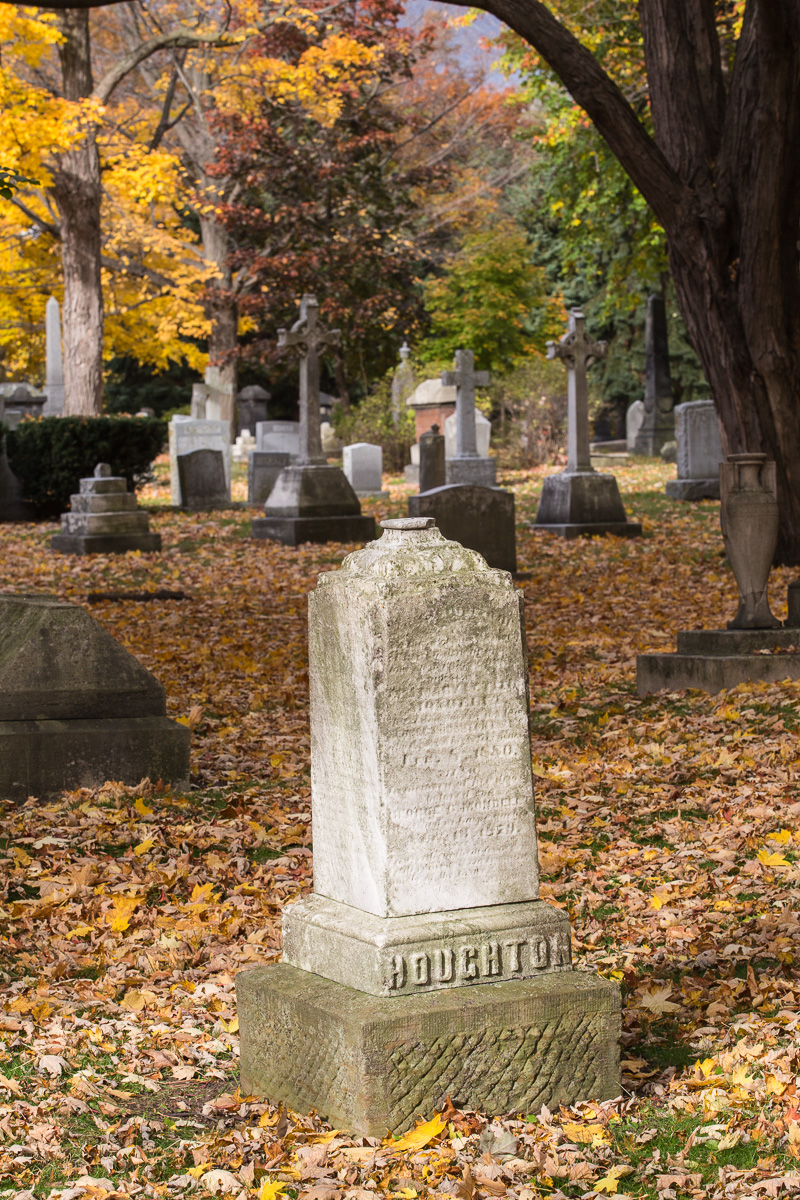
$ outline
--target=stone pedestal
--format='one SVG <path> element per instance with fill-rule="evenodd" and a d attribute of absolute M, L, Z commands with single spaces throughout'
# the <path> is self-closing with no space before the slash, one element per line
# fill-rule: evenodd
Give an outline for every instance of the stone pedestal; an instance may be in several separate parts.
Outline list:
<path fill-rule="evenodd" d="M 190 734 L 188 729 L 166 717 L 165 688 L 85 610 L 48 596 L 0 596 L 0 786 L 0 797 L 22 802 L 30 794 L 41 798 L 82 787 L 96 787 L 111 778 L 133 785 L 145 777 L 183 784 L 188 783 Z"/>
<path fill-rule="evenodd" d="M 552 974 L 534 980 L 506 982 L 389 999 L 370 995 L 284 964 L 254 969 L 237 977 L 237 1005 L 241 1034 L 241 1094 L 265 1096 L 304 1113 L 313 1108 L 336 1127 L 379 1138 L 412 1126 L 416 1116 L 442 1109 L 448 1096 L 457 1106 L 497 1114 L 518 1110 L 528 1112 L 585 1098 L 608 1099 L 619 1094 L 619 992 L 616 986 L 582 971 Z"/>
<path fill-rule="evenodd" d="M 490 487 L 466 485 L 445 485 L 408 498 L 409 517 L 432 517 L 443 536 L 479 553 L 491 567 L 515 573 L 517 568 L 516 555 L 515 504 L 514 493 Z"/>
<path fill-rule="evenodd" d="M 702 690 L 713 694 L 746 682 L 772 682 L 800 678 L 800 628 L 738 629 L 683 631 L 678 633 L 676 653 L 645 654 L 637 656 L 637 690 L 640 697 L 664 690 L 675 691 L 691 688 Z"/>
<path fill-rule="evenodd" d="M 80 480 L 80 493 L 71 497 L 71 511 L 61 516 L 61 533 L 51 537 L 51 548 L 62 553 L 81 554 L 100 553 L 106 554 L 123 553 L 131 551 L 156 552 L 161 551 L 161 536 L 149 531 L 149 515 L 138 509 L 135 493 L 127 493 L 127 485 L 124 478 L 111 476 L 108 464 L 97 464 L 94 477 Z"/>
<path fill-rule="evenodd" d="M 282 470 L 264 507 L 264 517 L 252 521 L 252 537 L 273 540 L 293 546 L 306 542 L 317 543 L 367 541 L 375 535 L 375 518 L 362 515 L 359 501 L 341 469 L 330 464 L 293 464 Z"/>
<path fill-rule="evenodd" d="M 627 520 L 615 476 L 590 470 L 577 472 L 565 471 L 545 479 L 534 526 L 534 530 L 551 532 L 567 538 L 608 534 L 624 537 L 641 536 L 641 525 Z"/>
<path fill-rule="evenodd" d="M 384 521 L 384 537 L 346 558 L 340 570 L 323 575 L 309 598 L 309 664 L 315 893 L 285 910 L 283 963 L 238 975 L 242 1092 L 320 1113 L 343 1127 L 372 1137 L 403 1129 L 450 1098 L 457 1104 L 495 1112 L 618 1094 L 619 992 L 615 984 L 572 969 L 569 925 L 564 913 L 539 900 L 522 599 L 507 573 L 490 569 L 479 555 L 443 538 L 429 518 Z"/>

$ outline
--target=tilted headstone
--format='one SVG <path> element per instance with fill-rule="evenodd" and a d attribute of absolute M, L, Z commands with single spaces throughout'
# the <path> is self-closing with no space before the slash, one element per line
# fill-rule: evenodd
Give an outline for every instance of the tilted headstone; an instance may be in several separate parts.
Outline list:
<path fill-rule="evenodd" d="M 44 416 L 59 415 L 64 411 L 64 387 L 60 311 L 57 299 L 52 295 L 47 302 L 45 310 L 46 352 L 46 382 L 45 387 L 46 401 L 42 411 Z"/>
<path fill-rule="evenodd" d="M 592 468 L 590 457 L 587 368 L 597 359 L 606 356 L 606 342 L 593 342 L 586 334 L 584 314 L 580 309 L 570 311 L 568 331 L 558 343 L 548 342 L 548 358 L 561 358 L 568 371 L 568 461 L 564 471 L 545 479 L 534 528 L 570 538 L 583 535 L 608 534 L 619 536 L 637 536 L 641 534 L 641 525 L 627 521 L 616 479 L 612 474 L 601 474 Z"/>
<path fill-rule="evenodd" d="M 188 785 L 190 734 L 188 728 L 166 717 L 165 688 L 84 609 L 51 596 L 1 595 L 0 606 L 0 797 L 20 802 L 32 795 L 41 798 L 82 787 L 95 788 L 112 779 L 135 786 L 144 778 Z"/>
<path fill-rule="evenodd" d="M 675 407 L 678 478 L 666 483 L 666 494 L 674 499 L 693 501 L 709 498 L 715 499 L 720 497 L 720 464 L 724 461 L 719 422 L 713 401 L 708 399 L 679 405 Z"/>
<path fill-rule="evenodd" d="M 420 492 L 425 492 L 444 486 L 446 482 L 446 470 L 445 437 L 440 433 L 438 425 L 434 424 L 430 430 L 422 436 L 418 445 L 418 456 L 419 484 Z"/>
<path fill-rule="evenodd" d="M 362 541 L 374 536 L 374 518 L 361 515 L 360 502 L 341 469 L 326 462 L 321 440 L 319 372 L 319 354 L 340 344 L 340 330 L 325 330 L 319 322 L 319 305 L 314 295 L 303 295 L 299 318 L 290 331 L 279 330 L 279 348 L 297 350 L 300 356 L 299 421 L 299 453 L 296 462 L 284 468 L 278 477 L 265 504 L 263 517 L 252 521 L 253 537 L 279 541 L 294 546 L 304 542 Z"/>
<path fill-rule="evenodd" d="M 408 505 L 409 517 L 432 517 L 443 536 L 481 554 L 490 567 L 516 573 L 515 501 L 513 493 L 496 488 L 462 484 L 439 486 L 409 498 Z"/>
<path fill-rule="evenodd" d="M 60 552 L 80 555 L 93 553 L 110 554 L 134 551 L 156 552 L 161 550 L 161 535 L 149 531 L 149 515 L 138 508 L 135 492 L 128 492 L 125 478 L 112 476 L 109 464 L 101 463 L 95 467 L 94 476 L 80 479 L 80 492 L 70 497 L 70 512 L 61 515 L 61 532 L 51 538 L 51 548 Z"/>
<path fill-rule="evenodd" d="M 230 493 L 225 474 L 224 457 L 222 450 L 200 449 L 186 454 L 179 455 L 177 460 L 182 501 L 182 507 L 192 512 L 230 506 Z"/>
<path fill-rule="evenodd" d="M 298 422 L 288 421 L 261 421 L 256 424 L 256 449 L 262 452 L 287 454 L 294 458 L 299 457 L 300 447 L 300 427 Z"/>
<path fill-rule="evenodd" d="M 207 419 L 197 420 L 183 416 L 174 416 L 169 424 L 169 446 L 171 502 L 174 506 L 183 507 L 183 499 L 181 491 L 177 457 L 202 449 L 218 450 L 222 453 L 225 473 L 228 502 L 230 499 L 231 449 L 228 424 L 224 421 Z"/>
<path fill-rule="evenodd" d="M 321 577 L 309 600 L 309 660 L 315 891 L 284 911 L 282 963 L 241 973 L 236 980 L 241 1040 L 241 1090 L 304 1111 L 312 1108 L 339 1127 L 372 1137 L 403 1129 L 451 1094 L 464 1107 L 499 1113 L 619 1094 L 620 993 L 614 983 L 572 968 L 568 914 L 539 900 L 523 601 L 506 572 L 492 571 L 478 555 L 442 537 L 430 518 L 383 521 L 384 536 Z"/>
<path fill-rule="evenodd" d="M 665 301 L 659 293 L 648 297 L 645 324 L 645 390 L 643 418 L 634 442 L 633 453 L 657 457 L 663 444 L 675 438 L 675 423 L 670 366 Z"/>
<path fill-rule="evenodd" d="M 636 400 L 628 407 L 626 415 L 626 437 L 627 449 L 629 453 L 634 453 L 638 435 L 644 419 L 645 409 L 644 401 L 640 400 Z"/>
<path fill-rule="evenodd" d="M 354 443 L 343 448 L 343 471 L 358 497 L 377 496 L 386 497 L 390 494 L 382 489 L 382 446 L 366 443 Z"/>
<path fill-rule="evenodd" d="M 455 370 L 442 373 L 442 385 L 456 388 L 456 440 L 455 455 L 446 459 L 446 480 L 452 484 L 464 483 L 488 486 L 493 486 L 496 478 L 496 464 L 494 460 L 479 454 L 477 442 L 476 423 L 475 388 L 489 385 L 489 373 L 485 371 L 475 371 L 473 351 L 460 349 L 455 353 Z M 444 427 L 447 433 L 447 420 Z"/>

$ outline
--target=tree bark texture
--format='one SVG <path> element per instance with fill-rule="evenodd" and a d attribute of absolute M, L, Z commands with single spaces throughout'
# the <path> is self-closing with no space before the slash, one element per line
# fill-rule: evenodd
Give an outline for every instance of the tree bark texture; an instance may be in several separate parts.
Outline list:
<path fill-rule="evenodd" d="M 90 128 L 83 140 L 57 157 L 53 178 L 53 194 L 60 215 L 64 295 L 62 311 L 64 359 L 65 415 L 95 415 L 102 412 L 104 311 L 101 278 L 101 188 L 99 156 L 94 128 Z M 58 26 L 65 39 L 59 47 L 64 95 L 68 100 L 76 101 L 92 95 L 92 83 L 88 13 L 84 10 L 65 10 L 59 13 Z"/>
<path fill-rule="evenodd" d="M 229 264 L 230 249 L 227 231 L 211 213 L 200 217 L 200 223 L 204 257 L 218 267 L 220 275 L 207 290 L 206 308 L 211 324 L 209 339 L 209 367 L 206 374 L 206 380 L 215 398 L 219 398 L 221 419 L 229 421 L 232 439 L 236 436 L 237 350 L 238 308 L 235 296 Z"/>
<path fill-rule="evenodd" d="M 592 121 L 653 210 L 666 233 L 671 269 L 687 330 L 707 376 L 721 422 L 726 452 L 760 451 L 777 461 L 781 523 L 777 561 L 800 564 L 800 104 L 800 4 L 795 0 L 748 0 L 732 72 L 724 75 L 713 0 L 638 0 L 654 130 L 651 138 L 619 89 L 589 52 L 540 0 L 478 0 L 477 5 L 500 18 L 539 51 Z M 476 0 L 453 0 L 471 8 Z"/>

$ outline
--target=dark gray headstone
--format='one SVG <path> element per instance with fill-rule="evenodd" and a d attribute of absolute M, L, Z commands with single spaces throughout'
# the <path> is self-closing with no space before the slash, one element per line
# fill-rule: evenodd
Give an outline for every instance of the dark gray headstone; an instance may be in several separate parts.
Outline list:
<path fill-rule="evenodd" d="M 409 517 L 433 517 L 443 536 L 481 554 L 490 567 L 516 572 L 515 509 L 513 493 L 499 489 L 467 484 L 457 485 L 439 487 L 409 498 Z"/>
<path fill-rule="evenodd" d="M 663 297 L 657 293 L 648 297 L 645 326 L 645 390 L 643 419 L 635 440 L 634 453 L 652 456 L 659 455 L 662 444 L 675 439 L 675 421 L 670 370 L 666 310 Z"/>
<path fill-rule="evenodd" d="M 200 510 L 229 506 L 229 500 L 222 451 L 209 449 L 198 449 L 187 454 L 179 455 L 177 460 L 182 501 L 182 507 L 192 510 Z"/>
<path fill-rule="evenodd" d="M 445 436 L 439 433 L 439 425 L 433 425 L 431 429 L 420 437 L 419 444 L 419 492 L 426 492 L 445 485 L 446 481 L 445 452 Z"/>

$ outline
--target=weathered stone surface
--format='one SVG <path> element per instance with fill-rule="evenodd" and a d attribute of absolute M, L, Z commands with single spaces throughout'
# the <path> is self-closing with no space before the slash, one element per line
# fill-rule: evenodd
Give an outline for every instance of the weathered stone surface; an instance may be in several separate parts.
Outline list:
<path fill-rule="evenodd" d="M 227 499 L 230 499 L 231 448 L 230 443 L 230 426 L 227 421 L 212 419 L 197 420 L 183 416 L 176 416 L 169 422 L 169 442 L 171 503 L 176 506 L 183 506 L 178 466 L 178 457 L 202 449 L 218 450 L 222 454 L 227 490 Z"/>
<path fill-rule="evenodd" d="M 37 517 L 34 507 L 23 500 L 21 484 L 19 480 L 10 469 L 4 442 L 0 446 L 0 522 L 9 522 L 32 521 Z M 2 398 L 0 398 L 0 422 L 4 416 Z"/>
<path fill-rule="evenodd" d="M 283 916 L 283 962 L 375 995 L 396 996 L 531 977 L 553 971 L 571 969 L 571 933 L 567 914 L 542 901 L 465 909 L 428 915 L 387 918 L 377 917 L 315 894 L 286 907 Z"/>
<path fill-rule="evenodd" d="M 694 501 L 709 498 L 717 500 L 720 496 L 719 467 L 724 458 L 718 419 L 713 401 L 709 399 L 682 404 L 675 407 L 678 478 L 667 482 L 666 493 L 670 498 L 687 501 Z"/>
<path fill-rule="evenodd" d="M 408 498 L 409 517 L 432 517 L 443 536 L 481 554 L 490 567 L 515 573 L 516 569 L 515 506 L 514 493 L 482 486 L 446 485 Z"/>
<path fill-rule="evenodd" d="M 478 456 L 483 459 L 488 459 L 491 440 L 491 423 L 479 410 L 475 409 L 474 414 L 475 436 L 475 446 Z M 458 422 L 457 413 L 452 413 L 445 421 L 444 427 L 445 445 L 445 454 L 447 459 L 457 457 L 457 432 Z"/>
<path fill-rule="evenodd" d="M 760 629 L 726 628 L 728 629 L 679 631 L 677 635 L 677 653 L 682 654 L 699 654 L 724 655 L 751 654 L 758 651 L 788 650 L 797 645 L 800 638 L 800 630 L 789 628 L 764 628 Z"/>
<path fill-rule="evenodd" d="M 720 480 L 716 479 L 679 479 L 666 481 L 665 492 L 670 498 L 683 501 L 697 501 L 705 499 L 720 499 Z"/>
<path fill-rule="evenodd" d="M 282 421 L 261 421 L 256 424 L 256 449 L 261 452 L 273 454 L 285 454 L 290 456 L 290 460 L 299 454 L 299 441 L 300 427 L 298 422 Z"/>
<path fill-rule="evenodd" d="M 492 458 L 468 457 L 446 459 L 446 480 L 448 484 L 470 484 L 483 487 L 494 487 L 496 480 L 496 460 Z"/>
<path fill-rule="evenodd" d="M 111 476 L 111 467 L 104 462 L 96 465 L 94 475 L 80 480 L 80 491 L 71 497 L 71 511 L 61 515 L 61 533 L 51 538 L 51 548 L 62 553 L 83 554 L 94 553 L 157 552 L 162 548 L 160 535 L 150 532 L 148 514 L 138 509 L 135 494 L 128 493 L 125 478 Z"/>
<path fill-rule="evenodd" d="M 287 453 L 276 453 L 256 450 L 249 453 L 248 460 L 248 505 L 262 507 L 268 498 L 277 479 L 284 467 L 289 465 L 291 461 L 291 455 Z"/>
<path fill-rule="evenodd" d="M 291 464 L 281 472 L 265 505 L 265 517 L 311 517 L 360 515 L 361 509 L 357 496 L 340 468 L 333 464 Z"/>
<path fill-rule="evenodd" d="M 159 716 L 166 713 L 165 688 L 84 609 L 50 596 L 0 595 L 0 720 L 9 721 L 78 718 Z"/>
<path fill-rule="evenodd" d="M 113 554 L 133 552 L 152 553 L 160 552 L 162 545 L 160 534 L 149 532 L 143 533 L 69 534 L 57 534 L 52 536 L 50 544 L 52 549 L 59 552 L 79 555 L 90 554 Z"/>
<path fill-rule="evenodd" d="M 619 1094 L 619 991 L 614 983 L 572 970 L 530 979 L 411 996 L 375 997 L 283 964 L 241 972 L 236 981 L 241 1038 L 241 1090 L 305 1112 L 313 1108 L 338 1127 L 376 1138 L 411 1126 L 416 1115 L 428 1116 L 450 1097 L 457 1106 L 499 1114 L 591 1099 L 607 1099 Z"/>
<path fill-rule="evenodd" d="M 148 532 L 149 520 L 146 512 L 135 510 L 129 511 L 87 512 L 72 512 L 61 514 L 61 528 L 63 533 L 70 534 L 97 535 L 140 534 Z"/>
<path fill-rule="evenodd" d="M 339 570 L 322 575 L 309 600 L 311 725 L 315 892 L 380 916 L 399 916 L 538 899 L 536 840 L 528 719 L 527 668 L 520 596 L 507 573 L 491 570 L 479 555 L 443 538 L 429 518 L 385 523 L 383 538 L 347 558 Z"/>
<path fill-rule="evenodd" d="M 570 472 L 565 471 L 545 479 L 534 526 L 538 530 L 546 530 L 568 538 L 596 534 L 609 534 L 628 537 L 641 536 L 641 525 L 627 520 L 615 476 L 592 471 Z"/>
<path fill-rule="evenodd" d="M 198 511 L 230 506 L 230 491 L 225 471 L 225 458 L 222 450 L 205 448 L 178 455 L 177 461 L 181 496 L 181 506 L 189 510 Z"/>
<path fill-rule="evenodd" d="M 72 513 L 92 513 L 96 514 L 137 512 L 137 499 L 135 494 L 124 491 L 115 492 L 81 492 L 70 497 L 70 507 Z"/>
<path fill-rule="evenodd" d="M 21 802 L 31 795 L 42 798 L 83 787 L 97 787 L 110 779 L 134 785 L 146 777 L 183 786 L 188 784 L 190 733 L 187 728 L 164 716 L 126 717 L 122 718 L 0 721 L 0 797 Z"/>
<path fill-rule="evenodd" d="M 693 688 L 714 694 L 746 682 L 776 682 L 786 679 L 800 679 L 800 654 L 758 654 L 754 653 L 704 654 L 662 653 L 637 656 L 637 691 L 640 696 L 657 693 L 663 690 L 675 691 Z"/>

